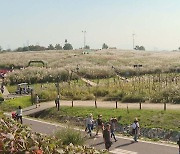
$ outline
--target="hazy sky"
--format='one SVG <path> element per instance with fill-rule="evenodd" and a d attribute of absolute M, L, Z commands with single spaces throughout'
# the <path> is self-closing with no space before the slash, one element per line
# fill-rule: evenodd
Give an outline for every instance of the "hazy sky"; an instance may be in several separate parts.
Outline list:
<path fill-rule="evenodd" d="M 180 45 L 180 0 L 0 0 L 0 45 L 5 49 L 9 48 L 13 49 L 24 45 L 31 44 L 35 45 L 37 44 L 46 46 L 50 43 L 54 44 L 59 43 L 64 46 L 64 40 L 67 39 L 72 44 L 75 49 L 83 46 L 83 36 L 82 29 L 87 31 L 86 35 L 87 43 L 92 48 L 101 48 L 103 43 L 107 43 L 111 47 L 116 47 L 122 49 L 132 49 L 132 33 L 136 33 L 135 40 L 135 45 L 144 45 L 147 50 L 170 50 L 177 49 Z"/>

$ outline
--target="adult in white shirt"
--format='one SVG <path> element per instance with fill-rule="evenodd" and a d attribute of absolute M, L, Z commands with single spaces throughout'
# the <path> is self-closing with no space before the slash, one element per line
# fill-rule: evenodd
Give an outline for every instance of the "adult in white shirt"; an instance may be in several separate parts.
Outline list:
<path fill-rule="evenodd" d="M 22 120 L 22 109 L 20 105 L 16 112 L 17 117 L 17 121 L 19 121 L 20 118 L 21 124 L 23 123 Z"/>
<path fill-rule="evenodd" d="M 90 138 L 92 136 L 93 124 L 94 122 L 92 114 L 90 114 L 86 121 L 87 127 L 89 131 L 87 132 L 90 134 Z"/>
<path fill-rule="evenodd" d="M 132 132 L 134 136 L 134 138 L 133 138 L 136 143 L 137 141 L 137 139 L 139 135 L 140 130 L 140 126 L 137 118 L 135 118 L 133 125 L 132 123 L 133 132 Z"/>

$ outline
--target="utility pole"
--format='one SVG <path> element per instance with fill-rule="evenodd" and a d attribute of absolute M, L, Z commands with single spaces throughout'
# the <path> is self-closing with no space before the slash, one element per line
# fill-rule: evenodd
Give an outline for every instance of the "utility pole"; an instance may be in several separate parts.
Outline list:
<path fill-rule="evenodd" d="M 85 30 L 81 32 L 84 33 L 84 48 L 85 50 L 86 40 L 86 31 Z"/>
<path fill-rule="evenodd" d="M 134 38 L 135 34 L 134 33 L 132 34 L 133 40 L 133 49 L 134 51 L 134 46 L 135 42 Z"/>

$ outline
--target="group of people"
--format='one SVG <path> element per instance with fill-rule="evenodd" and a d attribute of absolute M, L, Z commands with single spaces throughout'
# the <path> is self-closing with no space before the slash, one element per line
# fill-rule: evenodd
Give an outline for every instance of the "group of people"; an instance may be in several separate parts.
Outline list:
<path fill-rule="evenodd" d="M 102 115 L 98 115 L 98 117 L 96 121 L 95 119 L 94 121 L 92 113 L 91 115 L 90 113 L 86 119 L 86 126 L 85 130 L 90 136 L 91 138 L 92 134 L 92 130 L 94 129 L 94 125 L 96 125 L 96 135 L 94 136 L 98 136 L 99 131 L 101 130 L 104 139 L 105 147 L 108 151 L 112 144 L 111 138 L 113 138 L 116 143 L 117 140 L 115 134 L 116 127 L 117 121 L 118 120 L 114 117 L 112 117 L 109 121 L 109 122 L 104 123 L 102 119 Z M 137 118 L 136 117 L 132 125 L 132 133 L 134 136 L 134 140 L 136 143 L 138 138 L 140 127 L 140 126 Z"/>

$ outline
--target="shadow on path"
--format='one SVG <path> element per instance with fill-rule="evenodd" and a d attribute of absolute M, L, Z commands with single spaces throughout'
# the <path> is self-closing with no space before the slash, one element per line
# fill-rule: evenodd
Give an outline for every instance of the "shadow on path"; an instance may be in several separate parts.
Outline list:
<path fill-rule="evenodd" d="M 97 146 L 103 144 L 104 144 L 104 142 L 100 142 L 100 143 L 90 145 L 93 146 Z"/>
<path fill-rule="evenodd" d="M 131 141 L 130 143 L 126 143 L 115 147 L 116 148 L 118 148 L 130 145 L 135 143 L 137 142 Z"/>
<path fill-rule="evenodd" d="M 25 112 L 36 109 L 36 107 L 32 107 L 34 108 L 28 109 L 23 110 L 23 112 Z"/>

